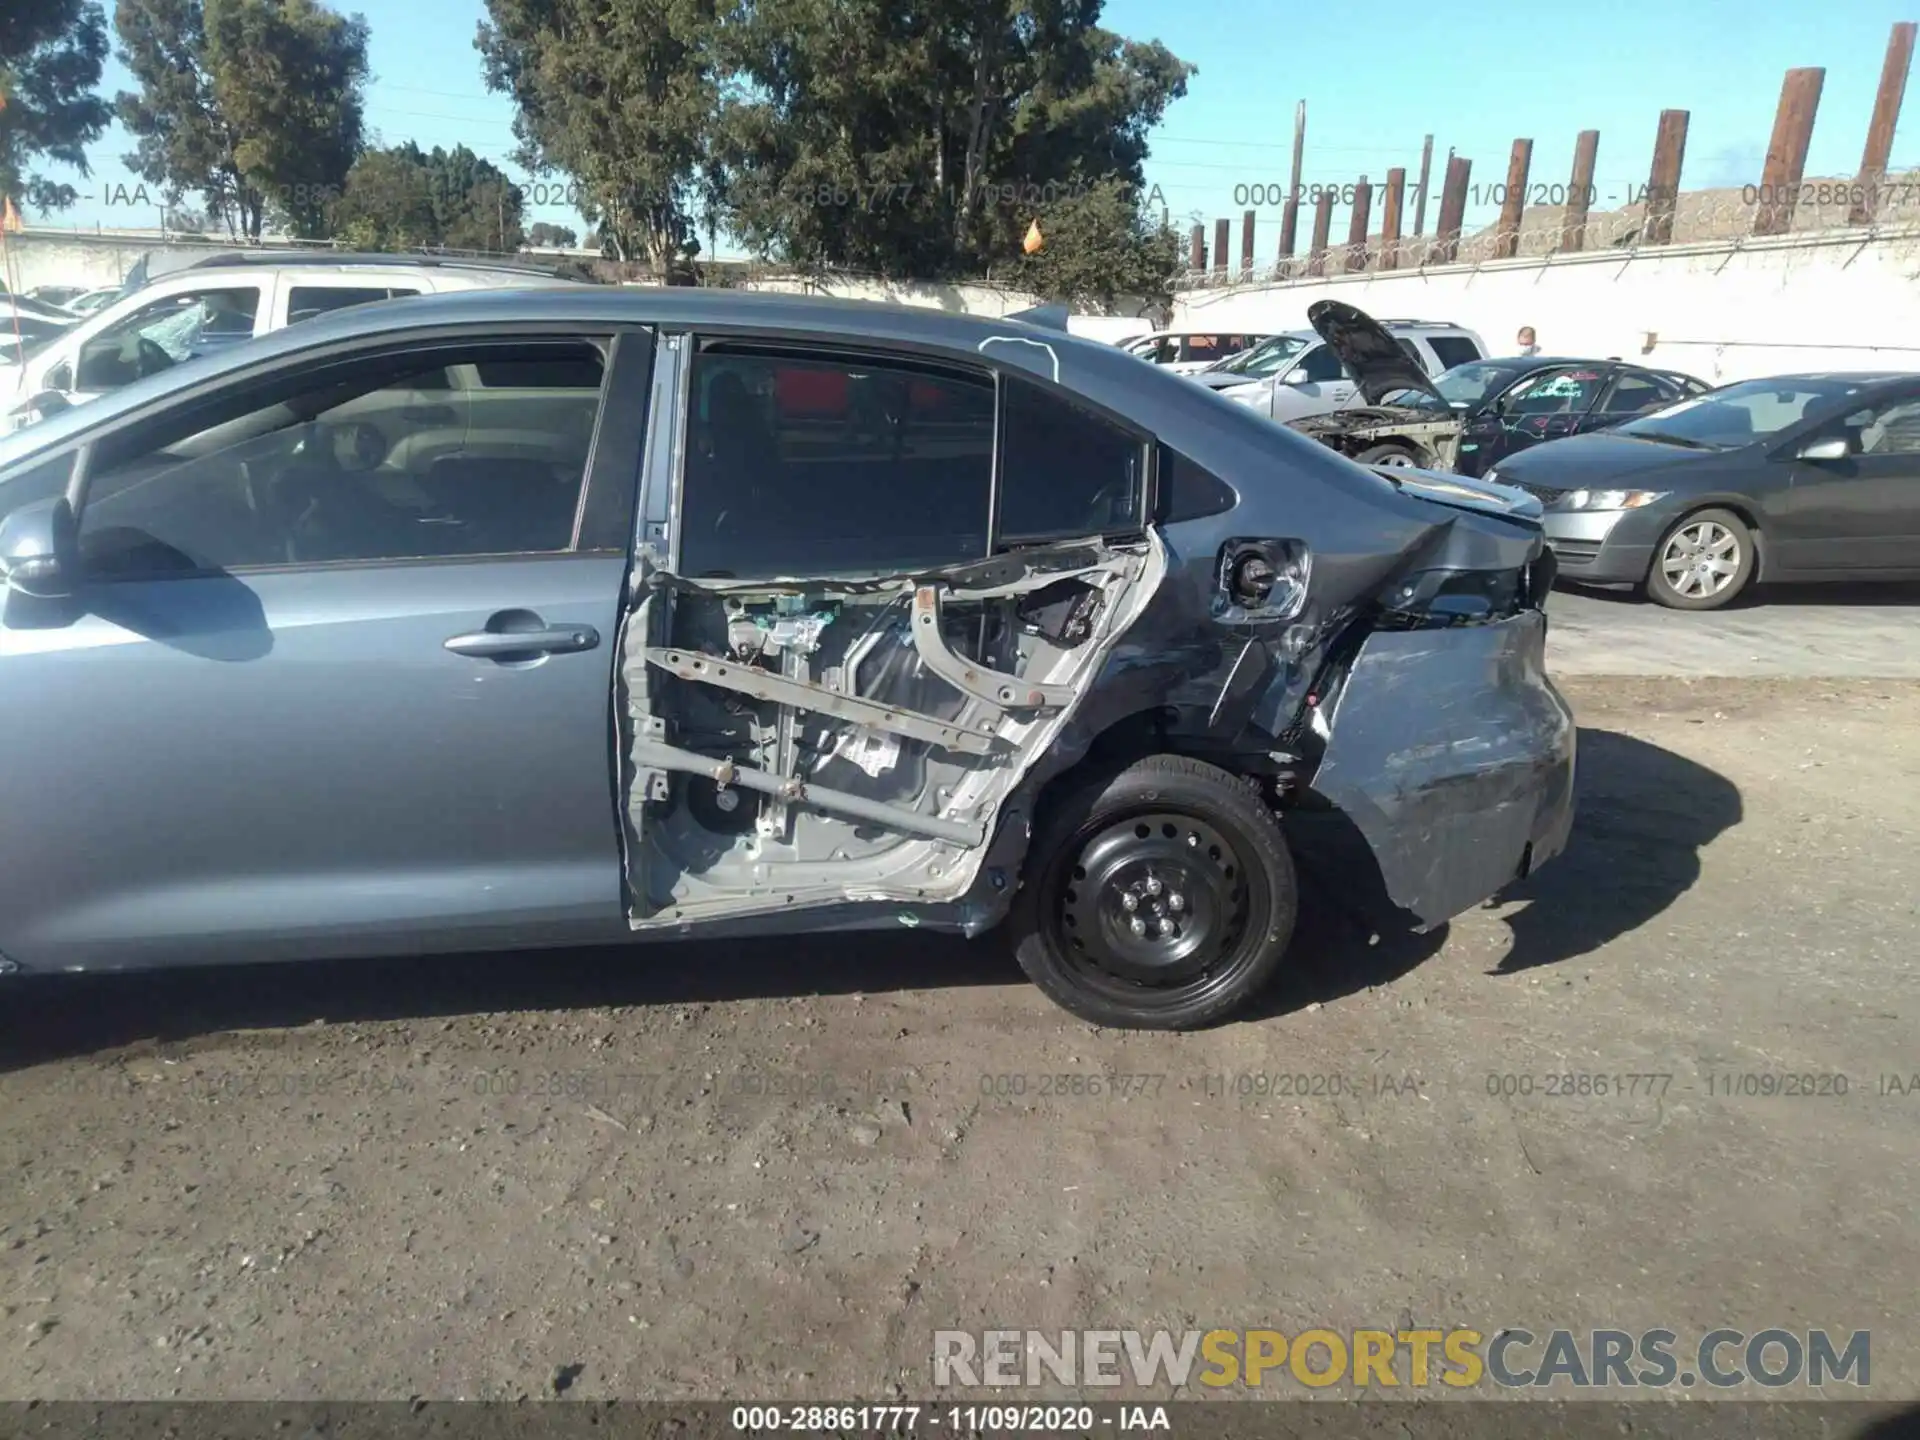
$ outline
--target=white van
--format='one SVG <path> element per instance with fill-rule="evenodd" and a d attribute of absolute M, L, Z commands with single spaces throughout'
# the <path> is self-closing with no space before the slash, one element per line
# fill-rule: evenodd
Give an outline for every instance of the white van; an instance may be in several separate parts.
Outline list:
<path fill-rule="evenodd" d="M 322 252 L 306 255 L 269 252 L 223 253 L 166 273 L 75 324 L 55 342 L 31 353 L 23 364 L 0 369 L 0 399 L 7 405 L 0 432 L 15 430 L 39 418 L 34 398 L 50 390 L 75 404 L 221 347 L 239 343 L 338 308 L 394 298 L 461 290 L 581 284 L 532 267 L 394 256 L 361 257 Z"/>

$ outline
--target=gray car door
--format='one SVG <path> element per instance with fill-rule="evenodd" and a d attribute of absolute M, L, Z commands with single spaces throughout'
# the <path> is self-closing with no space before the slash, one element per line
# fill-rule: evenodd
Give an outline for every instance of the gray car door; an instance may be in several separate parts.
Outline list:
<path fill-rule="evenodd" d="M 652 346 L 646 332 L 574 336 L 493 328 L 486 343 L 446 340 L 337 352 L 123 423 L 93 441 L 79 525 L 83 575 L 71 601 L 38 601 L 10 592 L 0 622 L 0 685 L 11 720 L 0 772 L 11 815 L 0 842 L 0 952 L 30 970 L 540 944 L 625 934 L 610 722 L 612 680 Z M 407 446 L 410 430 L 441 425 L 440 406 L 421 406 L 422 379 L 493 361 L 515 366 L 514 451 Z M 528 390 L 545 387 L 554 447 L 546 456 L 528 451 Z"/>

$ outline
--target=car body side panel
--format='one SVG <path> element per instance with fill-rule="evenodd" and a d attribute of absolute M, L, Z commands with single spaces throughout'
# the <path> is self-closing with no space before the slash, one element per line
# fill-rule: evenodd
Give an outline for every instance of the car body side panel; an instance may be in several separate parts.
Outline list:
<path fill-rule="evenodd" d="M 1563 850 L 1571 823 L 1575 728 L 1570 711 L 1544 674 L 1545 615 L 1537 612 L 1502 623 L 1435 633 L 1376 632 L 1365 641 L 1341 692 L 1313 789 L 1343 811 L 1369 844 L 1389 898 L 1428 925 L 1440 923 L 1494 894 L 1528 866 L 1540 864 Z"/>

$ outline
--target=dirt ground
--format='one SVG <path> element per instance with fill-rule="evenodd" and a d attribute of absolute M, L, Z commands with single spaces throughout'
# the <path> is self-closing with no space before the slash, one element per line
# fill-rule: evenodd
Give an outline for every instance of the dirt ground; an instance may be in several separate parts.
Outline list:
<path fill-rule="evenodd" d="M 929 1393 L 931 1332 L 946 1328 L 1453 1327 L 1872 1330 L 1872 1399 L 1920 1398 L 1911 1316 L 1920 1270 L 1920 1094 L 1887 1094 L 1883 1077 L 1919 1073 L 1920 685 L 1910 681 L 1577 679 L 1564 684 L 1582 722 L 1580 815 L 1573 846 L 1515 897 L 1428 937 L 1370 942 L 1322 904 L 1307 915 L 1286 983 L 1255 1019 L 1180 1038 L 1089 1030 L 1041 1000 L 994 945 L 892 935 L 803 943 L 425 960 L 23 985 L 0 992 L 0 1393 L 11 1398 L 885 1398 Z M 1547 1095 L 1547 1076 L 1670 1076 L 1661 1095 Z M 1762 1098 L 1739 1076 L 1846 1076 L 1846 1095 Z M 1276 1094 L 1272 1076 L 1338 1077 L 1342 1094 Z M 1095 1098 L 1041 1076 L 1145 1077 Z"/>

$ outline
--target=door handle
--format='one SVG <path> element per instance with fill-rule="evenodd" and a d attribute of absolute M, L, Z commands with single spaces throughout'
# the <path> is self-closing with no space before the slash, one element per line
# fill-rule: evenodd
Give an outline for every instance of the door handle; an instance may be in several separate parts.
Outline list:
<path fill-rule="evenodd" d="M 498 658 L 511 656 L 579 652 L 595 648 L 599 642 L 598 632 L 592 626 L 574 625 L 519 631 L 476 631 L 451 637 L 444 642 L 444 648 L 453 653 L 478 658 Z"/>

